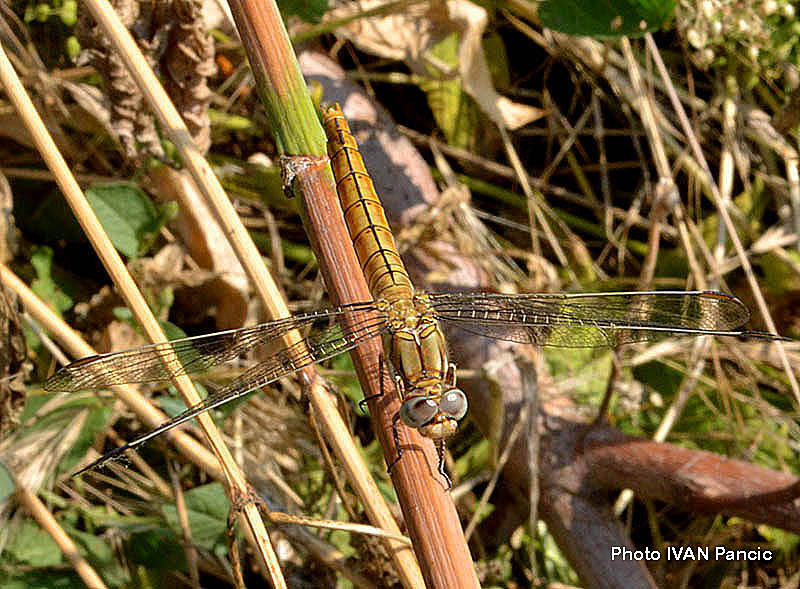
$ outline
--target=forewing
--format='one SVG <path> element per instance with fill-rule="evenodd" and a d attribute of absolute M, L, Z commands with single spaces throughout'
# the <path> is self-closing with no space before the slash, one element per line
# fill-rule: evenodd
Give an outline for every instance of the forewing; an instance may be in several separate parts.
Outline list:
<path fill-rule="evenodd" d="M 181 339 L 119 352 L 88 357 L 74 362 L 61 369 L 45 382 L 45 390 L 72 392 L 80 390 L 104 388 L 113 385 L 162 381 L 173 376 L 200 372 L 241 357 L 243 353 L 262 347 L 277 346 L 285 335 L 294 329 L 304 329 L 310 327 L 323 328 L 342 315 L 364 309 L 366 305 L 352 305 L 308 313 L 249 327 L 206 335 Z"/>
<path fill-rule="evenodd" d="M 440 320 L 470 332 L 493 338 L 544 346 L 571 347 L 615 346 L 628 343 L 656 340 L 678 335 L 746 335 L 750 333 L 738 330 L 749 320 L 749 310 L 739 299 L 723 293 L 694 291 L 686 292 L 665 292 L 574 294 L 530 294 L 512 295 L 490 294 L 443 294 L 429 295 L 430 304 Z"/>
<path fill-rule="evenodd" d="M 130 442 L 106 454 L 91 464 L 83 468 L 80 472 L 92 469 L 118 457 L 127 450 L 137 446 L 203 413 L 246 395 L 282 377 L 293 373 L 313 363 L 325 360 L 355 347 L 361 343 L 380 334 L 388 328 L 386 322 L 373 316 L 368 316 L 352 322 L 343 328 L 337 325 L 304 339 L 289 347 L 285 348 L 249 369 L 221 389 L 210 395 L 206 399 Z"/>

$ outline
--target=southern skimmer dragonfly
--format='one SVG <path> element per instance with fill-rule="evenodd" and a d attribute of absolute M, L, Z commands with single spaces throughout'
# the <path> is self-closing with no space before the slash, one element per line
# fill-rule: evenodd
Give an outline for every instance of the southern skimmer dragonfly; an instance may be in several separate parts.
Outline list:
<path fill-rule="evenodd" d="M 218 407 L 312 364 L 334 357 L 373 337 L 382 337 L 388 365 L 403 401 L 395 422 L 400 420 L 434 440 L 439 454 L 439 472 L 444 475 L 442 460 L 444 442 L 467 412 L 467 396 L 456 387 L 455 367 L 449 360 L 441 324 L 452 325 L 483 336 L 539 346 L 582 347 L 611 347 L 684 335 L 703 335 L 775 339 L 779 336 L 742 329 L 751 316 L 745 304 L 734 296 L 716 291 L 666 291 L 557 294 L 416 293 L 400 257 L 384 213 L 354 139 L 338 106 L 327 109 L 322 117 L 328 138 L 328 149 L 347 225 L 374 301 L 337 306 L 257 325 L 80 359 L 59 370 L 44 385 L 48 391 L 73 391 L 105 388 L 113 385 L 162 381 L 174 374 L 198 373 L 234 359 L 259 348 L 270 350 L 267 357 L 206 399 L 83 468 L 80 472 L 96 467 L 206 411 Z M 308 334 L 287 347 L 280 345 L 285 335 L 295 329 Z M 396 427 L 394 439 L 400 456 Z"/>

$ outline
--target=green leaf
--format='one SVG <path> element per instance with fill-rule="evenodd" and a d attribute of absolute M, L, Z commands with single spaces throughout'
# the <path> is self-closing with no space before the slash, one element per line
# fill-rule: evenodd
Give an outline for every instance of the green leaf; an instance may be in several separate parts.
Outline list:
<path fill-rule="evenodd" d="M 185 493 L 185 500 L 193 541 L 198 545 L 208 550 L 213 550 L 215 544 L 225 543 L 224 535 L 227 528 L 227 522 L 230 505 L 223 486 L 219 483 L 212 483 L 191 490 Z M 179 523 L 176 509 L 174 505 L 165 505 L 162 510 L 167 521 L 176 533 L 181 533 L 181 528 Z"/>
<path fill-rule="evenodd" d="M 304 21 L 310 23 L 319 23 L 328 9 L 328 0 L 278 0 L 278 6 L 285 21 L 289 16 L 297 15 Z"/>
<path fill-rule="evenodd" d="M 60 315 L 65 311 L 72 307 L 73 301 L 59 286 L 53 278 L 52 274 L 53 266 L 53 250 L 46 246 L 34 248 L 31 258 L 31 263 L 36 273 L 37 277 L 32 282 L 31 287 L 33 291 Z"/>
<path fill-rule="evenodd" d="M 346 396 L 351 402 L 355 404 L 358 415 L 368 415 L 365 405 L 362 410 L 361 402 L 364 398 L 364 394 L 362 390 L 359 382 L 355 375 L 355 369 L 350 354 L 341 354 L 331 359 L 331 366 L 334 370 L 349 373 L 346 375 L 337 375 L 331 377 L 338 391 Z"/>
<path fill-rule="evenodd" d="M 131 562 L 138 565 L 142 565 L 156 574 L 164 570 L 186 570 L 185 553 L 181 545 L 181 536 L 170 529 L 158 528 L 154 528 L 141 532 L 132 533 L 126 544 L 127 548 L 126 553 Z"/>
<path fill-rule="evenodd" d="M 551 374 L 556 378 L 569 378 L 571 394 L 575 395 L 583 402 L 594 403 L 599 401 L 605 393 L 612 370 L 612 355 L 608 350 L 587 348 L 544 348 L 544 357 Z"/>
<path fill-rule="evenodd" d="M 473 99 L 464 89 L 460 77 L 444 78 L 440 72 L 432 67 L 428 67 L 433 79 L 421 83 L 420 88 L 426 93 L 428 102 L 438 126 L 444 133 L 448 144 L 479 152 L 478 145 L 483 136 L 478 130 L 482 120 L 482 115 L 480 109 Z M 440 41 L 431 49 L 431 53 L 442 62 L 453 67 L 458 66 L 460 34 L 452 33 Z"/>
<path fill-rule="evenodd" d="M 71 571 L 55 571 L 33 570 L 31 571 L 19 572 L 12 577 L 0 576 L 0 586 L 4 589 L 85 589 L 86 585 L 77 574 Z"/>
<path fill-rule="evenodd" d="M 786 248 L 778 254 L 771 251 L 758 258 L 758 262 L 761 269 L 763 277 L 761 281 L 764 287 L 774 296 L 789 296 L 797 290 L 797 278 L 796 269 L 800 263 L 800 254 L 792 249 Z"/>
<path fill-rule="evenodd" d="M 119 321 L 126 323 L 138 332 L 143 333 L 132 312 L 129 308 L 120 306 L 121 307 L 114 307 L 112 311 L 113 316 Z M 168 321 L 158 320 L 159 325 L 165 334 L 168 340 L 174 340 L 188 337 L 188 334 L 178 326 Z"/>
<path fill-rule="evenodd" d="M 23 521 L 9 543 L 6 550 L 16 561 L 35 567 L 53 567 L 62 563 L 62 554 L 54 540 L 37 525 L 32 521 Z"/>
<path fill-rule="evenodd" d="M 623 36 L 640 36 L 647 32 L 657 31 L 672 14 L 677 0 L 544 0 L 539 6 L 539 16 L 546 27 L 571 35 L 604 38 L 617 38 Z"/>
<path fill-rule="evenodd" d="M 146 252 L 160 229 L 175 212 L 175 205 L 164 207 L 160 210 L 144 192 L 135 185 L 123 183 L 92 186 L 86 193 L 87 198 L 112 242 L 119 252 L 129 257 L 136 257 Z"/>
<path fill-rule="evenodd" d="M 11 473 L 4 464 L 0 461 L 0 502 L 4 501 L 14 493 L 16 489 L 16 485 L 13 477 Z"/>
<path fill-rule="evenodd" d="M 103 534 L 86 532 L 76 529 L 75 524 L 84 524 L 84 518 L 73 512 L 62 512 L 58 520 L 64 530 L 75 543 L 80 553 L 97 571 L 108 587 L 123 587 L 130 586 L 130 573 L 126 561 L 124 565 L 118 559 L 118 555 L 113 546 Z"/>
<path fill-rule="evenodd" d="M 85 456 L 89 448 L 94 444 L 97 439 L 98 434 L 106 428 L 113 412 L 113 407 L 104 403 L 98 403 L 96 402 L 90 411 L 84 422 L 80 433 L 75 442 L 59 464 L 59 469 L 65 472 L 71 472 L 74 468 Z"/>
<path fill-rule="evenodd" d="M 633 374 L 636 379 L 654 390 L 669 400 L 673 397 L 683 381 L 684 375 L 674 367 L 665 365 L 664 363 L 657 361 L 652 361 L 634 367 Z"/>
<path fill-rule="evenodd" d="M 486 56 L 493 83 L 496 89 L 501 92 L 507 91 L 511 85 L 511 71 L 508 56 L 503 38 L 498 32 L 490 32 L 483 37 L 482 42 L 483 49 Z"/>
<path fill-rule="evenodd" d="M 82 428 L 73 445 L 64 456 L 58 466 L 59 471 L 70 471 L 85 455 L 89 447 L 95 443 L 98 433 L 106 428 L 113 410 L 110 404 L 94 395 L 88 394 L 65 395 L 61 393 L 47 393 L 28 397 L 20 420 L 23 425 L 19 431 L 32 436 L 53 431 L 57 432 L 64 431 L 82 411 L 89 411 L 83 422 Z M 59 400 L 47 413 L 39 414 L 41 407 L 54 400 Z"/>
<path fill-rule="evenodd" d="M 795 552 L 800 542 L 797 534 L 766 525 L 758 525 L 757 528 L 760 534 L 769 541 L 770 544 L 783 553 L 788 554 Z"/>
<path fill-rule="evenodd" d="M 488 467 L 492 459 L 492 449 L 488 440 L 485 439 L 471 446 L 465 454 L 459 457 L 455 464 L 454 473 L 461 479 L 465 478 L 473 474 L 480 472 Z"/>
<path fill-rule="evenodd" d="M 90 557 L 93 562 L 106 564 L 114 562 L 114 551 L 106 539 L 101 536 L 95 535 L 64 526 L 70 537 L 78 546 L 82 555 Z"/>

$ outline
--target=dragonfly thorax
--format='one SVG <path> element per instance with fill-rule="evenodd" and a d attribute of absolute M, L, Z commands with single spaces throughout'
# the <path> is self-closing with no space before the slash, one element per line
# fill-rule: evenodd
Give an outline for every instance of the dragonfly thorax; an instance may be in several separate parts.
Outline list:
<path fill-rule="evenodd" d="M 422 434 L 435 440 L 441 440 L 450 436 L 456 431 L 458 422 L 466 413 L 468 404 L 465 394 L 456 387 L 455 366 L 449 362 L 443 333 L 438 321 L 428 312 L 417 315 L 413 323 L 398 321 L 385 337 L 384 345 L 397 380 L 401 397 L 403 401 L 400 412 L 401 420 L 411 427 L 418 428 Z"/>
<path fill-rule="evenodd" d="M 392 329 L 385 339 L 385 348 L 392 366 L 402 380 L 406 390 L 423 389 L 440 385 L 447 376 L 449 365 L 446 347 L 443 334 L 437 320 L 427 317 L 421 317 L 413 327 L 401 324 L 400 329 Z"/>
<path fill-rule="evenodd" d="M 376 301 L 376 308 L 387 315 L 388 322 L 392 331 L 405 330 L 413 330 L 421 328 L 424 324 L 428 323 L 435 322 L 433 311 L 428 303 L 427 298 L 422 295 L 413 296 L 396 299 L 383 298 Z"/>

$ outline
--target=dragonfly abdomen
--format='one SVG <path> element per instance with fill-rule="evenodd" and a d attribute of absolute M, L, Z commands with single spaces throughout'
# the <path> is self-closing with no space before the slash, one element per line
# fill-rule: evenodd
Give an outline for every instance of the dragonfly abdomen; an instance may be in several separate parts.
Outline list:
<path fill-rule="evenodd" d="M 328 152 L 337 182 L 337 186 L 347 226 L 370 291 L 375 299 L 384 299 L 390 302 L 413 297 L 413 286 L 401 259 L 381 204 L 346 121 L 340 111 L 327 111 L 325 118 L 325 126 L 328 137 Z"/>

